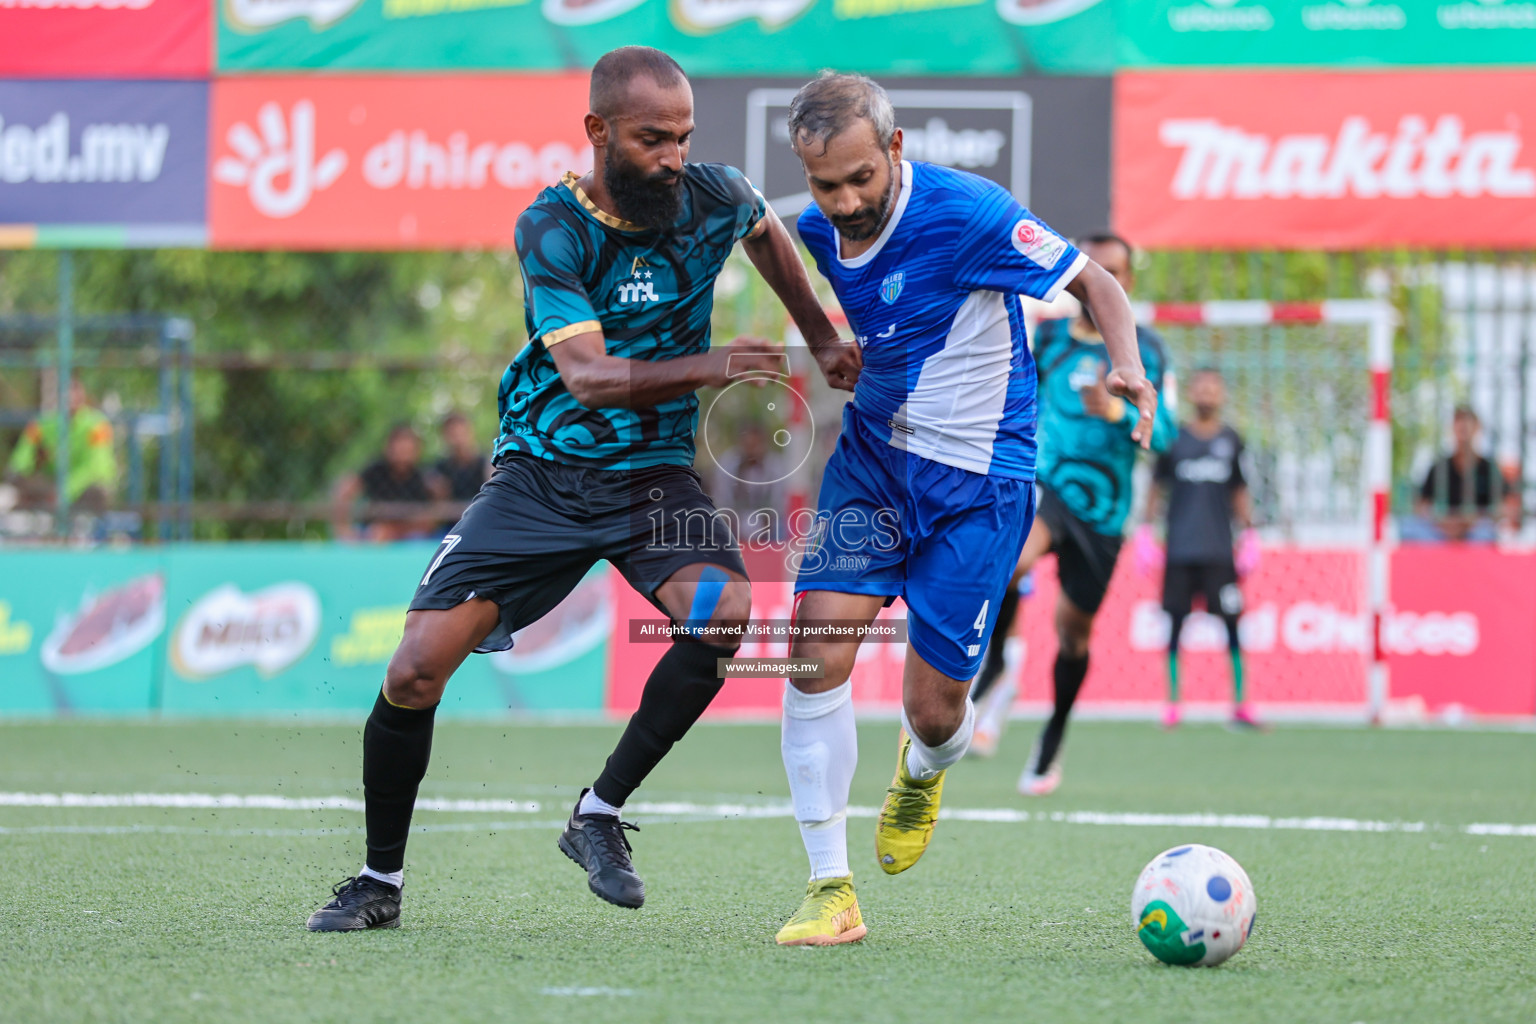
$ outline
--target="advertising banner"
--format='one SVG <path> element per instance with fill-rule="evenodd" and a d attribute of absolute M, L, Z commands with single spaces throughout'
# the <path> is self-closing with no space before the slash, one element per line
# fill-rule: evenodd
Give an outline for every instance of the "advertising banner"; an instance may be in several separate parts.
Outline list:
<path fill-rule="evenodd" d="M 79 245 L 201 245 L 206 236 L 208 85 L 194 82 L 0 81 L 0 245 L 15 247 L 35 244 L 40 231 L 66 232 Z"/>
<path fill-rule="evenodd" d="M 1406 545 L 1394 552 L 1392 566 L 1393 607 L 1383 622 L 1393 701 L 1421 702 L 1428 714 L 1536 715 L 1536 557 L 1468 546 Z M 1263 708 L 1307 707 L 1311 711 L 1365 712 L 1370 618 L 1363 610 L 1363 556 L 1354 550 L 1274 548 L 1265 550 L 1260 570 L 1243 582 L 1246 610 L 1239 627 L 1246 656 L 1246 694 Z M 1090 708 L 1153 708 L 1166 699 L 1166 648 L 1170 627 L 1160 601 L 1160 576 L 1138 573 L 1129 558 L 1122 559 L 1096 623 L 1091 670 L 1079 703 Z M 1057 647 L 1051 613 L 1058 591 L 1054 558 L 1046 558 L 1037 568 L 1034 594 L 1025 601 L 1015 632 L 1021 657 L 1019 703 L 1038 707 L 1052 700 L 1051 665 Z M 611 655 L 609 706 L 615 713 L 631 714 L 664 644 L 631 641 L 628 620 L 655 620 L 655 609 L 615 578 L 617 621 Z M 1182 633 L 1181 694 L 1186 701 L 1225 705 L 1232 695 L 1225 628 L 1219 619 L 1196 611 Z M 899 707 L 905 644 L 865 642 L 852 678 L 854 698 L 861 711 L 893 712 Z M 777 716 L 784 682 L 778 679 L 728 680 L 709 712 L 711 716 Z M 788 619 L 792 608 L 791 583 L 753 582 L 753 620 Z M 747 643 L 742 658 L 788 656 L 786 644 Z M 885 617 L 905 616 L 900 602 Z M 781 571 L 755 578 L 782 579 Z"/>
<path fill-rule="evenodd" d="M 166 614 L 165 572 L 162 556 L 132 552 L 72 556 L 52 552 L 5 552 L 5 572 L 0 577 L 0 712 L 45 715 L 144 713 L 152 706 L 155 666 L 163 650 Z"/>
<path fill-rule="evenodd" d="M 213 4 L 205 0 L 0 0 L 0 78 L 45 77 L 140 78 L 206 78 L 210 71 L 212 52 L 211 28 Z"/>
<path fill-rule="evenodd" d="M 1485 545 L 1403 545 L 1394 552 L 1391 566 L 1393 612 L 1386 624 L 1384 642 L 1390 656 L 1392 694 L 1395 699 L 1420 697 L 1429 713 L 1443 714 L 1457 708 L 1481 714 L 1536 715 L 1536 569 L 1536 555 L 1502 552 Z"/>
<path fill-rule="evenodd" d="M 407 603 L 434 548 L 428 543 L 375 546 L 314 544 L 176 545 L 155 553 L 7 552 L 0 582 L 0 714 L 149 713 L 220 715 L 366 711 L 375 701 L 389 659 L 402 635 Z M 603 704 L 608 633 L 613 619 L 607 567 L 593 573 L 549 615 L 517 634 L 513 651 L 469 658 L 452 679 L 442 705 L 445 712 L 474 715 L 545 711 L 598 712 Z"/>
<path fill-rule="evenodd" d="M 588 108 L 586 75 L 553 74 L 446 78 L 268 77 L 217 81 L 214 86 L 211 218 L 212 243 L 218 248 L 395 249 L 511 245 L 516 218 L 543 188 L 558 183 L 565 172 L 591 170 L 591 154 L 581 121 Z"/>
<path fill-rule="evenodd" d="M 395 70 L 588 70 L 600 55 L 621 45 L 644 44 L 667 50 L 691 75 L 730 75 L 744 72 L 810 75 L 825 67 L 844 67 L 871 73 L 930 74 L 1109 73 L 1114 61 L 1114 16 L 1111 0 L 665 0 L 485 0 L 228 0 L 219 4 L 218 65 L 221 72 L 300 69 Z"/>
<path fill-rule="evenodd" d="M 1531 0 L 1122 0 L 1118 56 L 1123 66 L 1272 66 L 1511 65 L 1536 63 L 1536 3 Z"/>
<path fill-rule="evenodd" d="M 161 707 L 167 713 L 226 714 L 276 710 L 366 711 L 374 703 L 389 659 L 402 635 L 407 603 L 434 548 L 414 543 L 373 548 L 343 545 L 188 546 L 173 549 L 167 564 L 171 617 L 167 624 Z M 606 573 L 596 573 L 542 621 L 520 634 L 512 652 L 469 657 L 453 678 L 441 704 L 446 713 L 498 713 L 533 710 L 594 710 L 600 706 L 607 630 L 610 618 Z"/>
<path fill-rule="evenodd" d="M 1361 556 L 1354 551 L 1267 550 L 1261 570 L 1243 586 L 1248 608 L 1241 627 L 1248 656 L 1248 691 L 1259 704 L 1299 704 L 1363 709 L 1366 700 L 1364 651 L 1369 634 L 1368 618 L 1361 613 Z M 1168 621 L 1160 606 L 1160 578 L 1138 574 L 1128 559 L 1122 559 L 1095 628 L 1093 664 L 1081 698 L 1083 705 L 1153 705 L 1165 699 Z M 1020 701 L 1037 704 L 1051 700 L 1051 660 L 1057 647 L 1051 613 L 1058 590 L 1053 557 L 1037 566 L 1035 594 L 1025 602 L 1016 633 L 1024 648 Z M 631 642 L 627 620 L 655 618 L 655 611 L 621 585 L 615 600 L 620 620 L 614 631 L 610 708 L 629 713 L 637 706 L 644 679 L 666 646 Z M 1197 613 L 1186 626 L 1182 644 L 1189 653 L 1180 684 L 1187 699 L 1201 703 L 1231 700 L 1224 628 L 1218 619 Z M 900 706 L 905 644 L 869 642 L 862 646 L 853 676 L 854 699 L 862 710 L 893 711 Z M 715 715 L 777 715 L 783 680 L 728 680 L 710 710 Z M 788 619 L 792 605 L 790 582 L 753 583 L 753 619 Z M 786 657 L 783 645 L 747 644 L 742 657 Z M 900 602 L 882 615 L 904 617 Z"/>
<path fill-rule="evenodd" d="M 1533 72 L 1123 74 L 1115 80 L 1113 209 L 1115 226 L 1139 245 L 1173 247 L 1354 248 L 1398 245 L 1528 247 L 1536 233 L 1536 76 Z"/>
<path fill-rule="evenodd" d="M 1108 223 L 1111 83 L 1108 77 L 927 78 L 883 77 L 904 134 L 904 156 L 974 172 L 1001 184 L 1055 228 L 1070 235 L 1104 227 Z M 744 169 L 789 226 L 810 199 L 800 164 L 790 148 L 786 120 L 789 102 L 804 78 L 703 78 L 694 80 L 696 130 L 690 160 L 724 162 Z"/>

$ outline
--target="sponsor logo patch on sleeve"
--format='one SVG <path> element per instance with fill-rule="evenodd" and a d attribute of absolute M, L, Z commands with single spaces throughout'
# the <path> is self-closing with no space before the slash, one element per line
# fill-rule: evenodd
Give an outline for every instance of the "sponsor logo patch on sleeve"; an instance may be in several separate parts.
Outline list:
<path fill-rule="evenodd" d="M 1033 262 L 1047 270 L 1054 269 L 1067 247 L 1066 241 L 1035 221 L 1026 218 L 1019 221 L 1013 228 L 1011 234 L 1012 243 L 1016 250 Z"/>

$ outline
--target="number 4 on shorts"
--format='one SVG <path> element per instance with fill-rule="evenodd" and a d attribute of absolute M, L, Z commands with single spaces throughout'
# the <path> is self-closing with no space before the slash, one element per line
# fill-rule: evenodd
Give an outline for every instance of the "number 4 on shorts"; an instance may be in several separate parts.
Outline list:
<path fill-rule="evenodd" d="M 974 625 L 978 638 L 981 637 L 985 629 L 985 622 L 990 602 L 989 598 L 982 605 Z"/>

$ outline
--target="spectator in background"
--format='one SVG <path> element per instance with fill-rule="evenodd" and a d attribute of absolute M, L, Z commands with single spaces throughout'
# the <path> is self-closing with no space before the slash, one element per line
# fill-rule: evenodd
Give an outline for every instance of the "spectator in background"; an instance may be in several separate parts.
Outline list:
<path fill-rule="evenodd" d="M 1403 540 L 1426 542 L 1449 541 L 1489 542 L 1497 540 L 1497 528 L 1494 520 L 1496 468 L 1491 461 L 1478 453 L 1475 446 L 1480 429 L 1480 420 L 1471 406 L 1461 405 L 1454 410 L 1452 425 L 1454 452 L 1435 463 L 1425 476 L 1415 502 L 1415 515 L 1403 521 L 1399 529 Z"/>
<path fill-rule="evenodd" d="M 420 464 L 422 445 L 420 437 L 410 425 L 402 423 L 391 428 L 381 457 L 368 465 L 358 474 L 350 474 L 341 480 L 335 491 L 333 520 L 336 537 L 349 540 L 363 539 L 385 542 L 434 536 L 435 519 L 431 512 L 436 497 Z M 364 502 L 360 518 L 361 528 L 354 524 L 354 505 L 360 497 Z"/>
<path fill-rule="evenodd" d="M 490 474 L 490 462 L 476 444 L 472 427 L 467 417 L 461 412 L 454 410 L 441 421 L 440 432 L 445 452 L 434 465 L 432 478 L 429 482 L 440 501 L 453 503 L 455 511 L 452 518 L 443 521 L 438 525 L 445 534 L 454 524 L 469 502 L 473 500 Z"/>
<path fill-rule="evenodd" d="M 467 417 L 459 411 L 452 411 L 444 418 L 440 426 L 440 432 L 444 447 L 444 453 L 434 466 L 435 484 L 439 487 L 441 499 L 465 505 L 474 498 L 490 474 L 490 463 L 486 456 L 477 446 L 471 425 Z"/>
<path fill-rule="evenodd" d="M 111 424 L 105 413 L 91 405 L 83 384 L 77 378 L 70 381 L 66 493 L 69 505 L 77 511 L 100 514 L 109 506 L 116 487 L 118 469 Z M 57 417 L 45 415 L 28 423 L 7 464 L 6 477 L 19 491 L 18 507 L 30 509 L 49 509 L 56 505 L 56 456 L 58 437 Z"/>
<path fill-rule="evenodd" d="M 736 515 L 741 539 L 746 543 L 778 542 L 784 535 L 790 467 L 771 439 L 767 425 L 749 419 L 740 429 L 738 442 L 734 449 L 721 456 L 716 466 L 710 492 L 721 509 L 730 509 Z"/>

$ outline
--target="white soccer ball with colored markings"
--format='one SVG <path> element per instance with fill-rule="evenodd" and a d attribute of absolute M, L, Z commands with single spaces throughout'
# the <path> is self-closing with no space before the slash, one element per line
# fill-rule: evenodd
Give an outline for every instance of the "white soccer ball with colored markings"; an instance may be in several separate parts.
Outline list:
<path fill-rule="evenodd" d="M 1244 945 L 1252 929 L 1256 911 L 1256 895 L 1246 872 L 1232 857 L 1217 848 L 1196 844 L 1173 847 L 1154 858 L 1139 875 L 1132 896 L 1133 923 L 1143 944 L 1159 961 L 1180 966 L 1214 966 L 1228 959 Z"/>

